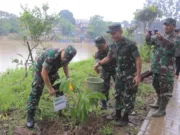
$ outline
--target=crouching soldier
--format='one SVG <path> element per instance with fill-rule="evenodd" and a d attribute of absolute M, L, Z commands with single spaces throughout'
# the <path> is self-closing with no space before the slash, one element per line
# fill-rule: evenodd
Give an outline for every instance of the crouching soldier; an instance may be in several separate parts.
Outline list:
<path fill-rule="evenodd" d="M 44 83 L 47 86 L 49 94 L 52 95 L 56 94 L 60 85 L 61 84 L 58 84 L 54 86 L 52 86 L 55 81 L 60 78 L 58 74 L 58 69 L 62 67 L 63 67 L 64 72 L 67 79 L 69 76 L 68 69 L 68 65 L 69 63 L 76 54 L 77 51 L 76 50 L 73 46 L 70 45 L 64 49 L 49 49 L 45 51 L 39 56 L 35 62 L 34 68 L 34 72 L 32 85 L 32 89 L 28 99 L 27 110 L 28 115 L 27 120 L 26 126 L 31 129 L 34 125 L 34 119 L 35 111 L 37 107 L 44 88 Z"/>

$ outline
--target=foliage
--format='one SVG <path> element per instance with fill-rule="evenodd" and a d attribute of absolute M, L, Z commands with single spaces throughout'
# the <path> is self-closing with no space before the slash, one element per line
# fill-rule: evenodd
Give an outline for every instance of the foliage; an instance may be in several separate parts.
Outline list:
<path fill-rule="evenodd" d="M 180 0 L 148 0 L 146 3 L 147 6 L 155 5 L 156 6 L 163 11 L 163 16 L 166 17 L 174 18 L 178 20 L 180 20 Z"/>
<path fill-rule="evenodd" d="M 158 10 L 158 7 L 151 5 L 153 6 L 145 7 L 144 8 L 140 10 L 136 10 L 135 14 L 134 12 L 135 16 L 135 20 L 136 20 L 143 23 L 143 24 L 144 32 L 146 28 L 149 28 L 154 20 L 159 17 L 159 18 L 162 17 L 162 12 L 159 8 Z"/>
<path fill-rule="evenodd" d="M 18 17 L 16 15 L 12 14 L 2 11 L 0 11 L 0 35 L 6 35 L 10 33 L 18 33 L 19 31 L 19 24 Z"/>
<path fill-rule="evenodd" d="M 128 39 L 134 40 L 133 34 L 137 28 L 137 26 L 131 26 L 133 27 L 128 27 L 123 30 L 123 36 L 130 38 Z"/>
<path fill-rule="evenodd" d="M 72 23 L 65 19 L 61 18 L 60 18 L 59 22 L 59 26 L 61 30 L 63 35 L 69 36 L 73 35 L 72 34 L 75 29 L 75 27 Z"/>
<path fill-rule="evenodd" d="M 110 127 L 106 126 L 102 128 L 99 130 L 99 132 L 100 134 L 105 135 L 113 135 L 113 129 Z"/>
<path fill-rule="evenodd" d="M 61 10 L 59 14 L 60 18 L 65 20 L 72 24 L 73 25 L 75 25 L 75 18 L 73 17 L 73 13 L 68 10 Z"/>
<path fill-rule="evenodd" d="M 56 81 L 54 85 L 58 84 L 56 83 L 61 83 L 59 90 L 64 92 L 68 98 L 69 99 L 73 100 L 73 102 L 69 101 L 68 110 L 70 112 L 70 116 L 75 119 L 77 124 L 81 123 L 82 122 L 87 122 L 88 118 L 88 113 L 93 111 L 93 108 L 97 108 L 98 106 L 98 101 L 101 99 L 105 99 L 105 96 L 101 93 L 92 91 L 87 88 L 85 83 L 84 80 L 80 80 L 82 79 L 82 76 L 78 76 L 73 75 L 72 77 L 71 75 L 71 79 L 67 80 L 64 78 L 61 79 Z M 86 76 L 87 78 L 87 75 Z"/>
<path fill-rule="evenodd" d="M 47 12 L 49 8 L 48 4 L 43 4 L 42 9 L 39 9 L 41 8 L 35 6 L 31 11 L 26 5 L 25 7 L 21 6 L 23 13 L 22 12 L 20 18 L 21 23 L 21 27 L 24 32 L 23 39 L 27 41 L 29 40 L 32 41 L 32 45 L 30 46 L 35 46 L 37 47 L 41 41 L 47 39 L 48 34 L 52 31 L 53 25 L 56 19 L 56 16 L 54 15 L 48 15 Z"/>
<path fill-rule="evenodd" d="M 109 24 L 109 22 L 105 22 L 103 19 L 103 17 L 99 15 L 96 15 L 90 18 L 90 19 L 88 28 L 87 33 L 89 37 L 93 39 L 98 36 L 103 35 L 106 33 L 107 28 Z"/>
<path fill-rule="evenodd" d="M 151 47 L 145 44 L 146 45 L 142 45 L 142 44 L 138 46 L 139 51 L 143 62 L 149 63 L 151 60 L 152 56 L 152 52 Z"/>

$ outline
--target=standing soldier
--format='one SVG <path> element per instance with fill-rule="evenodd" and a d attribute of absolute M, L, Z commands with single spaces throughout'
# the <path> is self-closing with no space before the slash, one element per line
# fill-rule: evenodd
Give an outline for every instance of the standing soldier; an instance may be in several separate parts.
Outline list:
<path fill-rule="evenodd" d="M 129 121 L 128 115 L 132 112 L 135 102 L 136 94 L 138 90 L 138 84 L 140 83 L 141 79 L 140 75 L 141 71 L 141 60 L 139 52 L 135 42 L 132 41 L 127 38 L 122 36 L 123 30 L 122 32 L 121 24 L 117 23 L 114 24 L 110 26 L 109 25 L 109 29 L 108 33 L 110 33 L 111 37 L 114 42 L 113 44 L 109 46 L 109 49 L 108 56 L 106 57 L 102 60 L 97 63 L 96 64 L 94 68 L 95 70 L 101 65 L 103 65 L 108 62 L 114 58 L 116 59 L 117 64 L 116 71 L 115 88 L 116 92 L 115 96 L 116 102 L 116 115 L 117 125 L 122 127 L 127 125 Z M 121 119 L 121 112 L 124 108 L 124 113 Z"/>
<path fill-rule="evenodd" d="M 147 32 L 146 38 L 147 44 L 158 46 L 159 46 L 157 50 L 155 51 L 154 56 L 154 61 L 153 61 L 151 66 L 153 73 L 153 85 L 155 89 L 158 96 L 158 101 L 153 107 L 159 109 L 151 116 L 156 117 L 164 116 L 166 114 L 165 110 L 168 103 L 169 97 L 171 97 L 172 96 L 173 86 L 174 85 L 173 76 L 175 68 L 174 69 L 175 61 L 175 48 L 178 47 L 179 41 L 180 41 L 176 34 L 174 30 L 176 26 L 176 20 L 172 19 L 173 18 L 169 18 L 165 20 L 164 25 L 164 29 L 165 33 L 163 37 L 158 31 L 153 39 Z"/>
<path fill-rule="evenodd" d="M 100 68 L 96 69 L 96 72 L 101 74 L 101 77 L 104 81 L 103 85 L 102 92 L 106 97 L 106 98 L 107 99 L 102 101 L 102 105 L 101 109 L 103 110 L 107 108 L 107 102 L 109 98 L 109 94 L 110 84 L 111 76 L 115 82 L 115 75 L 116 61 L 115 59 L 111 59 L 113 60 L 108 63 L 103 65 Z M 95 56 L 96 64 L 98 62 L 107 56 L 109 49 L 108 44 L 107 46 L 105 39 L 101 36 L 99 36 L 95 38 L 95 44 L 98 50 L 95 54 Z"/>
<path fill-rule="evenodd" d="M 32 89 L 28 99 L 27 109 L 28 111 L 28 116 L 26 125 L 28 128 L 32 128 L 34 125 L 34 119 L 35 111 L 38 105 L 44 86 L 45 83 L 47 87 L 50 95 L 53 95 L 58 92 L 58 91 L 60 84 L 58 84 L 54 86 L 52 86 L 54 82 L 58 79 L 59 79 L 58 70 L 59 68 L 63 67 L 66 78 L 70 77 L 69 76 L 68 65 L 69 63 L 76 54 L 77 51 L 76 50 L 73 46 L 69 45 L 67 48 L 63 49 L 49 49 L 42 53 L 37 59 L 35 63 L 35 70 L 33 78 L 32 87 Z"/>
<path fill-rule="evenodd" d="M 178 78 L 180 70 L 180 47 L 179 45 L 176 49 L 175 55 L 176 59 L 176 72 L 175 77 Z M 175 29 L 175 31 L 178 37 L 179 35 L 180 37 L 180 29 Z"/>

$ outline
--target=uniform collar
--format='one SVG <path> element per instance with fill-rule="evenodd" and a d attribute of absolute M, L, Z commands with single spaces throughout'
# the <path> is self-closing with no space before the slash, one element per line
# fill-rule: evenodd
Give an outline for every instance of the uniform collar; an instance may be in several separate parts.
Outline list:
<path fill-rule="evenodd" d="M 170 32 L 172 33 L 166 34 L 167 33 L 163 34 L 166 35 L 164 36 L 168 38 L 169 37 L 174 37 L 172 36 L 176 35 L 175 31 Z"/>
<path fill-rule="evenodd" d="M 116 42 L 115 41 L 116 45 L 123 46 L 125 44 L 126 44 L 125 36 L 124 38 L 123 36 L 120 42 Z"/>

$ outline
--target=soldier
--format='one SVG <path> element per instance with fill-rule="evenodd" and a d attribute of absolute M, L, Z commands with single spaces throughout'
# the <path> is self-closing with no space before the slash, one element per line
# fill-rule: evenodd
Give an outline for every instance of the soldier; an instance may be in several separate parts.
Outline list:
<path fill-rule="evenodd" d="M 177 47 L 176 50 L 175 54 L 176 60 L 176 70 L 175 77 L 178 79 L 179 74 L 180 70 L 180 47 Z M 180 37 L 180 29 L 175 29 L 175 31 L 178 37 L 179 35 Z"/>
<path fill-rule="evenodd" d="M 117 23 L 113 24 L 113 25 L 109 26 L 109 30 L 106 32 L 110 33 L 111 37 L 114 42 L 113 44 L 109 46 L 109 49 L 108 56 L 106 57 L 102 60 L 97 63 L 94 67 L 95 71 L 100 65 L 103 65 L 108 62 L 114 58 L 116 59 L 117 65 L 116 70 L 115 89 L 116 109 L 116 115 L 117 125 L 122 127 L 127 125 L 129 121 L 128 115 L 133 111 L 135 101 L 137 90 L 138 92 L 138 84 L 140 83 L 141 79 L 140 75 L 141 71 L 141 60 L 139 52 L 135 42 L 132 41 L 127 38 L 122 36 L 123 30 L 122 32 L 121 24 Z M 121 119 L 121 112 L 124 108 L 124 113 Z"/>
<path fill-rule="evenodd" d="M 67 79 L 69 77 L 68 66 L 69 63 L 76 54 L 77 51 L 76 50 L 73 46 L 70 45 L 64 49 L 49 49 L 42 53 L 37 59 L 35 63 L 34 69 L 35 71 L 34 72 L 32 85 L 32 89 L 28 99 L 27 109 L 28 111 L 28 116 L 26 125 L 28 128 L 32 128 L 34 125 L 34 119 L 35 111 L 38 105 L 44 86 L 45 83 L 47 87 L 50 95 L 53 95 L 58 92 L 58 91 L 60 84 L 58 84 L 54 86 L 52 86 L 54 82 L 58 79 L 59 79 L 58 70 L 59 68 L 63 67 L 64 72 Z"/>
<path fill-rule="evenodd" d="M 112 61 L 108 63 L 101 66 L 101 67 L 95 70 L 97 71 L 95 72 L 100 73 L 101 77 L 104 81 L 103 85 L 102 92 L 106 97 L 106 100 L 100 101 L 102 102 L 102 106 L 101 109 L 103 110 L 107 108 L 107 102 L 109 98 L 109 94 L 110 84 L 111 76 L 115 82 L 115 75 L 116 61 L 114 58 Z M 105 39 L 101 36 L 99 36 L 95 38 L 95 44 L 98 50 L 95 54 L 95 56 L 96 64 L 98 62 L 107 56 L 109 49 L 108 44 L 107 46 Z"/>
<path fill-rule="evenodd" d="M 173 75 L 175 68 L 174 69 L 175 61 L 175 47 L 176 49 L 179 45 L 179 37 L 176 35 L 174 30 L 176 26 L 176 20 L 175 20 L 171 18 L 167 18 L 164 22 L 164 29 L 165 33 L 163 36 L 158 32 L 157 32 L 155 37 L 151 37 L 147 32 L 146 38 L 147 44 L 152 45 L 158 46 L 157 50 L 154 53 L 154 59 L 151 66 L 153 73 L 153 86 L 155 89 L 158 96 L 158 99 L 152 107 L 157 108 L 159 109 L 151 116 L 156 117 L 164 116 L 166 114 L 165 110 L 168 103 L 169 98 L 172 96 L 173 86 Z"/>

